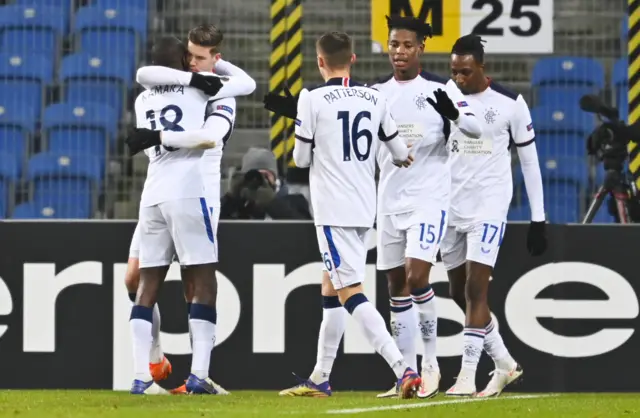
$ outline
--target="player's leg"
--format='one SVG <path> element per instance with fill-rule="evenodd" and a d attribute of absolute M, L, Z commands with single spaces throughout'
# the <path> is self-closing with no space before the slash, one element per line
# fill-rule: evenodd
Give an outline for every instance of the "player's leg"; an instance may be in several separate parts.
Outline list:
<path fill-rule="evenodd" d="M 321 290 L 323 309 L 323 317 L 319 333 L 317 351 L 317 360 L 312 373 L 308 379 L 299 378 L 299 384 L 291 388 L 283 390 L 278 394 L 285 396 L 326 397 L 332 394 L 329 381 L 332 368 L 336 358 L 338 349 L 345 329 L 347 313 L 340 303 L 337 292 L 334 288 L 326 269 L 323 269 Z"/>
<path fill-rule="evenodd" d="M 413 304 L 417 312 L 420 333 L 423 345 L 421 370 L 422 376 L 422 384 L 418 396 L 422 398 L 431 398 L 439 392 L 440 372 L 437 357 L 436 347 L 437 333 L 437 316 L 435 294 L 430 284 L 429 277 L 432 266 L 435 262 L 442 240 L 446 235 L 447 215 L 445 210 L 435 208 L 406 215 L 403 221 L 410 225 L 407 230 L 406 263 L 406 274 Z"/>
<path fill-rule="evenodd" d="M 154 383 L 149 368 L 153 339 L 153 308 L 157 301 L 158 294 L 165 277 L 174 252 L 174 248 L 168 228 L 159 206 L 140 208 L 140 251 L 139 265 L 140 276 L 135 303 L 132 309 L 130 323 L 134 353 L 134 370 L 135 376 L 131 391 L 132 394 L 163 394 L 167 392 Z"/>
<path fill-rule="evenodd" d="M 507 349 L 497 328 L 492 320 L 488 303 L 488 295 L 489 283 L 502 241 L 506 227 L 506 221 L 480 222 L 467 236 L 467 284 L 466 288 L 467 304 L 467 323 L 478 328 L 476 334 L 485 334 L 482 347 L 492 359 L 495 365 L 495 369 L 492 374 L 492 378 L 486 388 L 477 394 L 478 397 L 489 397 L 498 396 L 506 386 L 514 382 L 520 378 L 523 372 L 522 368 L 512 357 Z M 472 368 L 477 365 L 477 360 L 474 355 L 467 358 L 463 355 L 462 369 L 466 367 Z M 477 349 L 477 337 L 465 336 L 465 355 L 468 351 L 469 340 L 473 340 L 474 354 Z M 475 373 L 473 375 L 475 381 Z"/>
<path fill-rule="evenodd" d="M 149 366 L 151 375 L 156 382 L 164 380 L 172 373 L 172 366 L 169 360 L 165 357 L 161 347 L 160 337 L 161 323 L 161 319 L 158 304 L 154 304 L 153 313 L 152 329 L 153 341 L 150 356 L 150 362 Z M 125 284 L 132 304 L 135 304 L 136 295 L 140 279 L 139 262 L 140 228 L 137 224 L 132 239 L 129 252 L 129 256 L 125 278 Z"/>
<path fill-rule="evenodd" d="M 217 286 L 216 271 L 217 255 L 215 247 L 216 238 L 211 220 L 210 211 L 205 198 L 199 199 L 184 199 L 168 202 L 165 213 L 175 245 L 177 257 L 184 268 L 183 277 L 192 284 L 193 295 L 189 315 L 189 324 L 192 335 L 192 362 L 191 371 L 185 386 L 189 394 L 219 394 L 209 376 L 210 364 L 212 351 L 215 345 L 217 317 L 216 303 L 217 295 Z"/>
<path fill-rule="evenodd" d="M 340 302 L 360 325 L 365 335 L 376 351 L 385 359 L 396 375 L 401 398 L 409 398 L 415 395 L 421 381 L 419 375 L 409 367 L 388 331 L 382 317 L 373 304 L 369 302 L 363 292 L 362 284 L 365 278 L 366 254 L 365 235 L 368 228 L 341 228 L 325 226 L 317 226 L 317 232 L 320 250 L 333 284 L 338 294 Z"/>
<path fill-rule="evenodd" d="M 377 269 L 384 272 L 387 279 L 390 308 L 390 327 L 392 336 L 407 363 L 413 370 L 417 370 L 417 355 L 415 347 L 415 341 L 418 330 L 417 317 L 415 313 L 406 279 L 405 266 L 405 256 L 406 238 L 405 231 L 399 231 L 394 223 L 395 215 L 379 215 L 377 221 Z M 390 398 L 399 396 L 395 382 L 388 391 L 377 395 L 378 398 Z"/>

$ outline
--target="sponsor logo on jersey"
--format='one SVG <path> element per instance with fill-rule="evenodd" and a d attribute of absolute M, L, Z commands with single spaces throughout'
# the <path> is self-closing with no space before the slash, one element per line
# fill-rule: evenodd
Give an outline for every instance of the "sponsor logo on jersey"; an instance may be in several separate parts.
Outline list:
<path fill-rule="evenodd" d="M 232 108 L 228 106 L 224 105 L 217 105 L 216 110 L 220 110 L 225 111 L 232 115 L 234 113 Z"/>

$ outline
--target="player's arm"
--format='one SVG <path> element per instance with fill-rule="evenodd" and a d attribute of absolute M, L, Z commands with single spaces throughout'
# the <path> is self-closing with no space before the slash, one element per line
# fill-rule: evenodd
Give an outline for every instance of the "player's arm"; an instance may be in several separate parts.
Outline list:
<path fill-rule="evenodd" d="M 450 98 L 458 114 L 458 117 L 454 119 L 450 119 L 465 135 L 471 138 L 480 138 L 482 135 L 482 125 L 480 121 L 466 101 L 463 93 L 459 89 L 453 80 L 449 80 L 445 86 L 445 90 Z"/>
<path fill-rule="evenodd" d="M 242 69 L 231 63 L 220 58 L 215 65 L 215 70 L 218 75 L 229 76 L 229 81 L 223 84 L 223 86 L 213 99 L 219 99 L 227 97 L 233 97 L 249 95 L 255 91 L 256 87 L 256 82 L 251 76 Z"/>
<path fill-rule="evenodd" d="M 297 107 L 297 117 L 295 121 L 295 143 L 293 153 L 293 158 L 297 167 L 301 168 L 310 167 L 312 159 L 314 140 L 316 125 L 316 116 L 313 111 L 311 95 L 307 89 L 302 89 L 299 96 Z"/>
<path fill-rule="evenodd" d="M 385 100 L 383 96 L 380 96 L 382 113 L 381 122 L 378 133 L 378 137 L 389 150 L 392 156 L 393 163 L 396 165 L 409 166 L 413 158 L 410 156 L 408 147 L 405 139 L 399 136 L 398 128 L 392 116 Z"/>
<path fill-rule="evenodd" d="M 204 125 L 201 129 L 181 132 L 165 131 L 161 132 L 160 139 L 163 145 L 178 148 L 207 149 L 223 146 L 231 135 L 234 126 L 236 105 L 235 99 L 231 98 L 216 100 L 212 100 L 207 104 L 207 108 Z"/>
<path fill-rule="evenodd" d="M 211 96 L 212 99 L 217 99 L 247 95 L 252 94 L 256 87 L 255 81 L 244 72 L 245 76 L 229 76 L 221 77 L 209 72 L 192 73 L 161 66 L 147 66 L 139 69 L 136 75 L 136 81 L 144 87 L 148 89 L 154 86 L 161 85 L 181 85 L 196 88 Z"/>
<path fill-rule="evenodd" d="M 545 216 L 542 179 L 537 151 L 535 144 L 535 134 L 529 109 L 523 97 L 519 95 L 515 104 L 516 109 L 510 122 L 510 127 L 514 142 L 518 155 L 525 183 L 526 190 L 530 203 L 532 218 L 532 222 L 541 222 L 545 221 Z"/>

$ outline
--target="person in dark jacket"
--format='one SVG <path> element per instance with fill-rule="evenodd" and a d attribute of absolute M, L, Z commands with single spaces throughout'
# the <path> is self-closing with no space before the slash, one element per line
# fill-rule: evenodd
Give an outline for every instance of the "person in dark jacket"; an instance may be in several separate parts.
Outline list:
<path fill-rule="evenodd" d="M 221 199 L 221 219 L 262 219 L 285 220 L 308 220 L 312 218 L 306 198 L 300 194 L 289 194 L 286 185 L 277 177 L 277 160 L 271 151 L 263 148 L 250 148 L 243 157 L 241 171 L 233 180 L 229 191 Z"/>

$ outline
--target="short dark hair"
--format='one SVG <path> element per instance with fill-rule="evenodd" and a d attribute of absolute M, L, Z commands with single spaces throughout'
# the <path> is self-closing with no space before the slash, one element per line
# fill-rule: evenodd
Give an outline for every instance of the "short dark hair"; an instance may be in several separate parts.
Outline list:
<path fill-rule="evenodd" d="M 182 70 L 188 69 L 187 61 L 188 50 L 185 44 L 177 38 L 173 36 L 166 36 L 157 39 L 152 48 L 152 61 L 154 65 L 162 66 Z"/>
<path fill-rule="evenodd" d="M 419 41 L 424 41 L 427 37 L 431 38 L 433 35 L 433 31 L 431 25 L 417 18 L 408 16 L 392 15 L 394 16 L 386 16 L 387 21 L 387 25 L 389 32 L 395 29 L 402 29 L 414 32 Z"/>
<path fill-rule="evenodd" d="M 324 34 L 318 39 L 316 44 L 318 49 L 321 51 L 326 62 L 329 67 L 334 68 L 346 67 L 351 63 L 352 51 L 352 41 L 349 35 L 343 32 L 329 32 Z"/>
<path fill-rule="evenodd" d="M 484 47 L 483 43 L 487 42 L 479 36 L 474 34 L 471 34 L 460 37 L 454 44 L 451 53 L 458 55 L 472 55 L 477 63 L 484 64 Z"/>
<path fill-rule="evenodd" d="M 221 46 L 224 36 L 221 30 L 212 24 L 201 24 L 191 29 L 188 34 L 189 41 L 196 45 L 210 48 L 211 55 L 213 55 L 220 52 Z"/>

